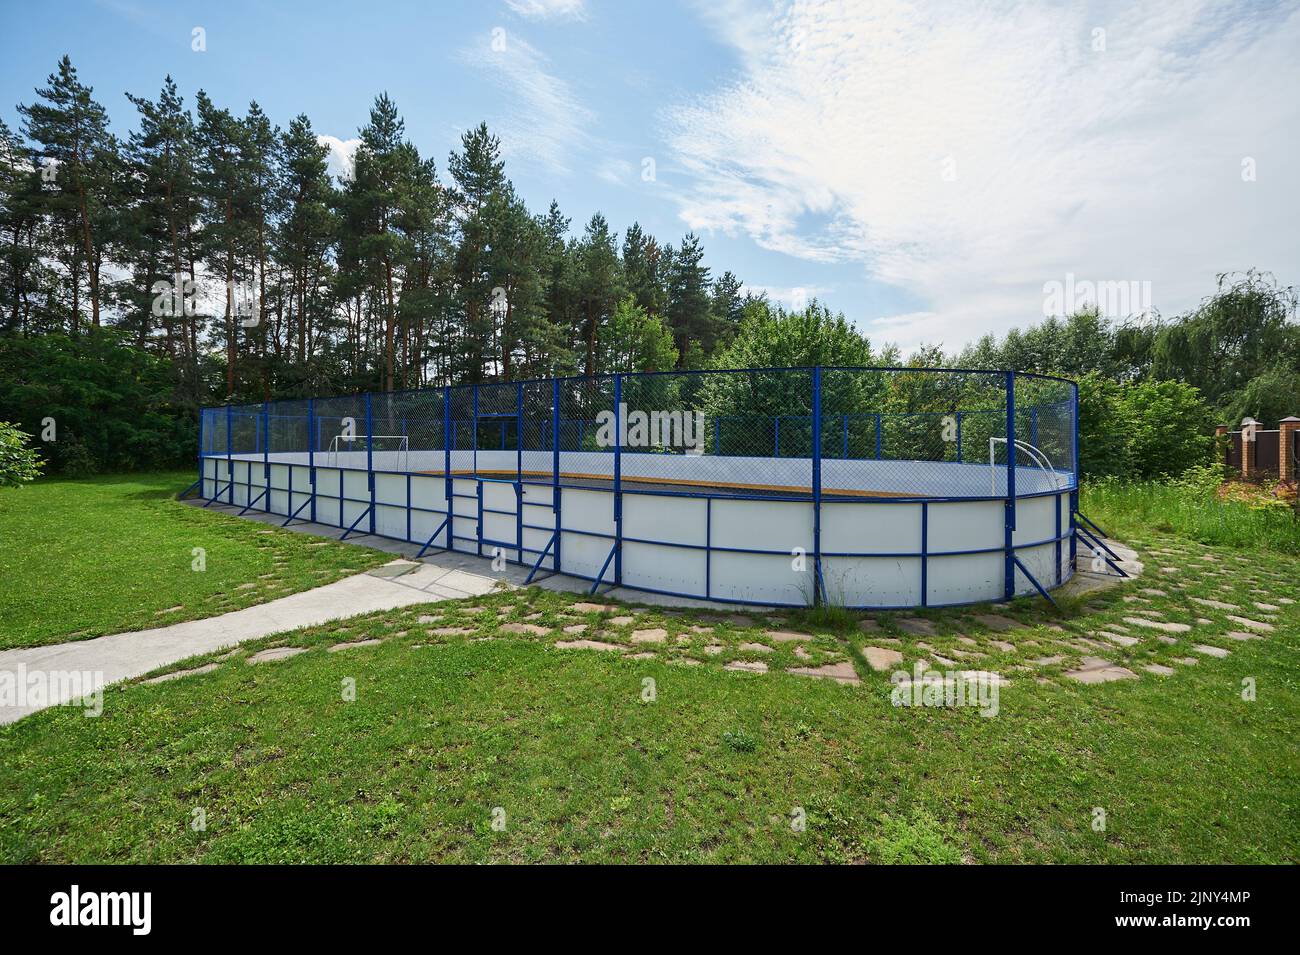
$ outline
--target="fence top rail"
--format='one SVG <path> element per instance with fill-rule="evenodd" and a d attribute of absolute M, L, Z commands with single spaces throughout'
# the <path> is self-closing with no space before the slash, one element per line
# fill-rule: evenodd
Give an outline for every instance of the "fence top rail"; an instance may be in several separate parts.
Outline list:
<path fill-rule="evenodd" d="M 902 374 L 936 374 L 981 376 L 1006 378 L 1007 374 L 1022 378 L 1054 381 L 1069 385 L 1077 393 L 1077 382 L 1062 377 L 1005 369 L 981 369 L 938 367 L 886 366 L 789 366 L 749 368 L 672 370 L 644 372 L 613 372 L 590 376 L 580 375 L 501 381 L 467 382 L 461 384 L 409 389 L 388 392 L 366 391 L 277 399 L 268 403 L 272 406 L 282 401 L 302 401 L 324 402 L 347 399 L 363 399 L 368 395 L 386 399 L 413 395 L 445 393 L 468 390 L 477 387 L 526 387 L 557 382 L 610 381 L 617 377 L 628 378 L 644 378 L 666 376 L 699 376 L 737 374 L 811 373 L 815 370 L 845 372 Z M 237 406 L 227 402 L 219 405 L 201 406 L 200 411 L 211 411 L 219 409 L 262 409 L 267 403 L 259 402 Z"/>

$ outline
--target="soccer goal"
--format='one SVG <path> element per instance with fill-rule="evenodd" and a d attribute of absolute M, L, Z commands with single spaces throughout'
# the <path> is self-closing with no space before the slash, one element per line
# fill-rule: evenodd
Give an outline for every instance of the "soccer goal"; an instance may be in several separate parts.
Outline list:
<path fill-rule="evenodd" d="M 369 449 L 375 455 L 384 455 L 385 462 L 391 462 L 395 457 L 397 468 L 383 468 L 387 470 L 409 471 L 409 435 L 370 435 L 369 440 Z M 366 452 L 367 448 L 367 436 L 362 434 L 350 434 L 342 432 L 331 437 L 326 454 L 326 467 L 340 467 L 340 453 Z"/>

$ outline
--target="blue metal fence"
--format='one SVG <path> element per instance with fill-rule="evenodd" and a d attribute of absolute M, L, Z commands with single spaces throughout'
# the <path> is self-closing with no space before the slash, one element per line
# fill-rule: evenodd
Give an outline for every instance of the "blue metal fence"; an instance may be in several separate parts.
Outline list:
<path fill-rule="evenodd" d="M 445 477 L 446 517 L 425 547 L 461 540 L 485 544 L 481 518 L 471 539 L 456 516 L 454 479 L 460 475 L 478 483 L 476 507 L 482 514 L 483 481 L 510 482 L 518 495 L 514 560 L 538 567 L 549 556 L 560 567 L 558 532 L 542 551 L 523 544 L 525 523 L 524 486 L 549 485 L 558 528 L 562 488 L 600 486 L 614 492 L 614 530 L 608 560 L 596 580 L 622 581 L 623 492 L 701 497 L 749 497 L 813 502 L 816 591 L 822 596 L 821 502 L 887 498 L 904 503 L 983 499 L 1004 501 L 1007 595 L 1014 577 L 1017 499 L 1029 496 L 1070 492 L 1072 505 L 1078 504 L 1078 393 L 1073 381 L 1017 372 L 952 369 L 818 367 L 627 374 L 479 384 L 409 391 L 304 399 L 202 409 L 200 420 L 200 457 L 226 461 L 209 499 L 234 503 L 234 460 L 251 460 L 265 469 L 266 499 L 244 505 L 269 510 L 270 465 L 288 458 L 309 468 L 308 486 L 289 490 L 290 518 L 317 519 L 316 470 L 321 466 L 365 472 L 367 494 L 349 498 L 340 479 L 338 514 L 328 518 L 351 532 L 376 530 L 375 474 L 437 473 Z M 647 454 L 657 455 L 655 484 L 625 466 Z M 1073 506 L 1068 533 L 1059 527 L 1054 544 L 1074 547 Z M 365 508 L 345 522 L 346 503 Z"/>

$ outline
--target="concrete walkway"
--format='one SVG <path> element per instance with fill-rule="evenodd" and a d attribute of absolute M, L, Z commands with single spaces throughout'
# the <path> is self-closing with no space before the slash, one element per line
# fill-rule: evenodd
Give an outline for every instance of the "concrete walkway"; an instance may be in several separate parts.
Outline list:
<path fill-rule="evenodd" d="M 37 705 L 10 705 L 8 700 L 0 702 L 0 724 L 10 723 L 47 706 L 68 702 L 81 696 L 71 692 L 72 680 L 51 678 L 49 674 L 87 674 L 82 686 L 101 686 L 136 677 L 186 658 L 231 647 L 241 642 L 356 615 L 394 609 L 414 604 L 484 595 L 498 586 L 496 578 L 441 564 L 395 561 L 380 568 L 324 586 L 218 616 L 161 627 L 47 646 L 0 651 L 0 681 L 41 680 L 50 697 Z M 380 576 L 402 571 L 412 569 L 395 577 Z"/>

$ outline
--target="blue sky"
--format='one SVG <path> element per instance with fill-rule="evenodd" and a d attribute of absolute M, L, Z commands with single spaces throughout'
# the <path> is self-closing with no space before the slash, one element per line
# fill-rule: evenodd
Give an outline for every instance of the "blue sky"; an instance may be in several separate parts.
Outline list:
<path fill-rule="evenodd" d="M 597 209 L 620 231 L 635 220 L 666 242 L 692 228 L 704 238 L 707 264 L 787 301 L 816 296 L 844 312 L 877 342 L 960 344 L 1042 318 L 1045 283 L 1138 282 L 1160 312 L 1179 312 L 1212 290 L 1215 272 L 1252 266 L 1275 269 L 1284 282 L 1300 283 L 1300 202 L 1299 11 L 1295 3 L 1082 3 L 1054 9 L 1040 3 L 936 4 L 598 0 L 481 0 L 477 2 L 216 3 L 102 0 L 0 6 L 0 112 L 9 124 L 65 51 L 124 133 L 134 118 L 123 92 L 153 95 L 170 72 L 189 102 L 200 87 L 234 110 L 255 98 L 281 126 L 303 111 L 344 156 L 376 93 L 386 90 L 400 106 L 410 139 L 443 170 L 462 129 L 483 119 L 503 138 L 509 175 L 538 212 L 554 197 L 578 228 Z M 206 32 L 206 52 L 191 50 L 194 27 Z M 647 158 L 655 163 L 652 182 L 641 176 Z"/>

